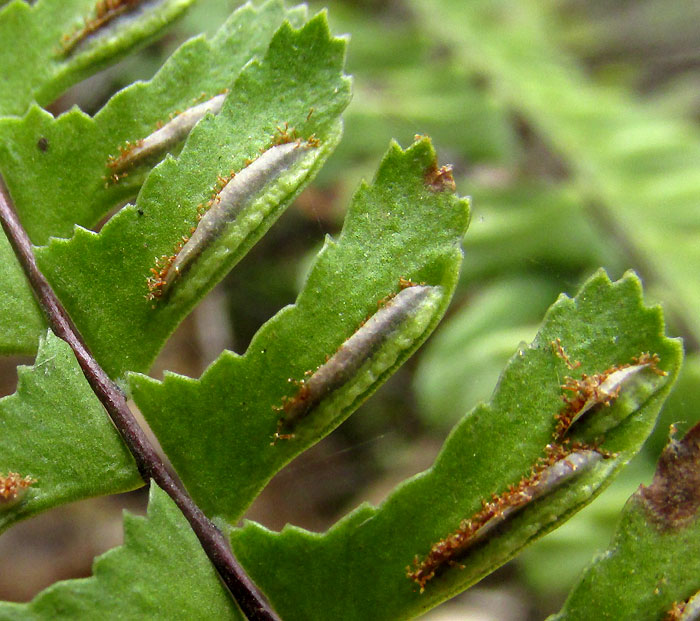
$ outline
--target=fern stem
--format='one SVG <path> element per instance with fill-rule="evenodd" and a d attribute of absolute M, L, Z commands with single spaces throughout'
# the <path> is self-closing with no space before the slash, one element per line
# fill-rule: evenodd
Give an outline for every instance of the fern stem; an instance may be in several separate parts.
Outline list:
<path fill-rule="evenodd" d="M 278 621 L 279 617 L 236 559 L 225 536 L 206 516 L 167 469 L 128 407 L 125 395 L 100 366 L 90 352 L 78 331 L 47 280 L 39 269 L 34 256 L 30 239 L 21 224 L 3 181 L 0 176 L 0 222 L 54 333 L 70 345 L 90 386 L 103 405 L 133 456 L 142 477 L 147 483 L 152 479 L 171 497 L 187 519 L 206 553 L 235 600 L 248 619 L 256 621 Z"/>

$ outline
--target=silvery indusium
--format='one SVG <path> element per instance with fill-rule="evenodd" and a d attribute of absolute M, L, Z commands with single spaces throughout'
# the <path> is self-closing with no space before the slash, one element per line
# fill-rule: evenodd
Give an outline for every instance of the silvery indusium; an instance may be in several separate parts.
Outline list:
<path fill-rule="evenodd" d="M 126 147 L 120 147 L 120 155 L 111 157 L 107 165 L 113 172 L 112 180 L 117 182 L 125 171 L 152 156 L 168 150 L 183 140 L 198 122 L 208 113 L 216 114 L 221 110 L 227 93 L 223 93 L 185 110 L 150 135 L 132 144 L 127 143 Z"/>
<path fill-rule="evenodd" d="M 457 529 L 433 545 L 423 560 L 415 557 L 413 567 L 407 567 L 407 576 L 418 584 L 423 593 L 426 584 L 444 567 L 459 566 L 459 560 L 476 544 L 496 534 L 497 528 L 536 499 L 550 493 L 582 472 L 591 468 L 602 459 L 615 456 L 599 447 L 599 439 L 593 446 L 571 441 L 566 435 L 583 415 L 594 410 L 599 406 L 608 406 L 619 397 L 621 390 L 640 372 L 647 370 L 659 376 L 667 376 L 666 372 L 657 366 L 660 360 L 657 354 L 643 353 L 632 359 L 632 364 L 615 365 L 603 372 L 590 375 L 583 374 L 580 380 L 568 377 L 561 388 L 573 394 L 564 398 L 565 408 L 554 416 L 557 423 L 552 438 L 552 442 L 545 447 L 545 458 L 539 460 L 532 468 L 530 474 L 500 494 L 495 494 L 490 501 L 483 500 L 481 509 L 469 519 L 463 520 Z M 555 354 L 565 362 L 569 369 L 580 368 L 580 363 L 571 361 L 558 340 L 551 342 Z"/>
<path fill-rule="evenodd" d="M 95 4 L 94 17 L 85 18 L 83 27 L 72 34 L 67 34 L 62 37 L 61 42 L 60 53 L 64 55 L 68 55 L 72 53 L 76 47 L 86 39 L 96 33 L 118 17 L 130 11 L 140 4 L 142 0 L 100 0 Z"/>
<path fill-rule="evenodd" d="M 297 394 L 290 398 L 285 398 L 281 409 L 282 413 L 275 439 L 288 439 L 293 437 L 292 431 L 298 424 L 304 418 L 328 396 L 353 380 L 366 362 L 370 360 L 382 347 L 391 338 L 424 309 L 431 311 L 436 301 L 441 295 L 441 288 L 436 286 L 416 285 L 411 284 L 389 299 L 349 338 L 342 344 L 333 356 L 306 379 L 301 381 Z M 422 333 L 426 327 L 421 324 L 416 331 Z M 414 342 L 414 338 L 409 337 L 409 343 Z M 392 359 L 387 365 L 394 364 Z"/>
<path fill-rule="evenodd" d="M 554 491 L 577 476 L 593 467 L 605 456 L 596 450 L 583 447 L 569 452 L 563 446 L 551 445 L 550 454 L 544 463 L 536 465 L 529 476 L 524 478 L 505 492 L 484 503 L 482 509 L 469 519 L 462 522 L 457 530 L 433 545 L 424 560 L 414 559 L 414 567 L 407 567 L 407 576 L 418 584 L 422 593 L 427 582 L 431 580 L 439 570 L 446 567 L 459 566 L 459 560 L 475 545 L 495 535 L 496 529 L 535 500 Z"/>
<path fill-rule="evenodd" d="M 663 378 L 667 373 L 658 367 L 659 359 L 658 354 L 642 353 L 632 359 L 632 363 L 612 366 L 603 372 L 590 375 L 583 374 L 580 379 L 566 377 L 562 389 L 571 394 L 563 398 L 566 405 L 563 411 L 556 415 L 558 423 L 554 441 L 560 441 L 574 425 L 588 412 L 602 406 L 609 406 L 618 398 L 623 387 L 629 385 L 636 376 L 643 371 L 647 370 Z M 579 363 L 571 364 L 558 341 L 554 344 L 560 351 L 556 354 L 565 361 L 570 369 L 578 368 Z M 603 433 L 608 429 L 604 426 L 598 429 L 598 433 Z M 614 420 L 609 422 L 608 426 L 617 424 Z"/>
<path fill-rule="evenodd" d="M 305 141 L 297 140 L 272 146 L 259 156 L 247 166 L 231 177 L 209 203 L 209 207 L 190 236 L 174 255 L 156 260 L 156 267 L 151 269 L 153 275 L 148 280 L 149 300 L 163 297 L 194 264 L 206 248 L 227 232 L 229 226 L 235 223 L 242 210 L 253 202 L 265 188 L 278 179 L 301 159 L 308 151 L 318 146 L 318 140 L 310 139 Z"/>

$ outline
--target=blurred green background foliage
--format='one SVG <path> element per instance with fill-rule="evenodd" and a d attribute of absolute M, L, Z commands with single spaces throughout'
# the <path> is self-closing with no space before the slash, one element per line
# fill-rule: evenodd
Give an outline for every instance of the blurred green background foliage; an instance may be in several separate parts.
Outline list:
<path fill-rule="evenodd" d="M 597 501 L 477 587 L 428 615 L 431 619 L 462 618 L 536 619 L 556 610 L 584 564 L 607 545 L 622 505 L 639 484 L 648 482 L 672 422 L 684 430 L 696 421 L 700 381 L 700 280 L 700 54 L 700 4 L 691 0 L 539 0 L 335 0 L 311 3 L 312 10 L 328 9 L 333 32 L 350 34 L 348 72 L 354 75 L 354 98 L 345 115 L 345 138 L 311 187 L 181 327 L 158 360 L 156 376 L 165 368 L 196 376 L 226 347 L 242 353 L 258 327 L 280 308 L 293 301 L 324 235 L 339 232 L 350 196 L 361 179 L 370 179 L 391 138 L 406 147 L 416 134 L 431 135 L 442 164 L 452 164 L 459 193 L 472 196 L 472 222 L 465 239 L 465 260 L 460 286 L 446 319 L 422 350 L 341 428 L 278 475 L 249 512 L 249 516 L 275 529 L 289 522 L 321 530 L 362 500 L 380 501 L 396 482 L 428 466 L 452 425 L 479 401 L 489 398 L 504 364 L 522 342 L 531 340 L 547 308 L 561 292 L 573 295 L 581 282 L 602 265 L 614 280 L 632 268 L 643 278 L 648 299 L 664 306 L 670 336 L 683 336 L 688 356 L 680 379 L 648 446 Z M 212 33 L 240 2 L 203 0 L 162 39 L 69 91 L 49 108 L 57 114 L 75 104 L 93 114 L 115 91 L 137 79 L 148 79 L 181 41 L 201 31 Z M 20 587 L 0 582 L 3 598 L 26 599 L 53 579 L 89 574 L 91 555 L 100 549 L 87 549 L 85 563 Z M 0 554 L 7 555 L 13 544 L 5 542 Z"/>

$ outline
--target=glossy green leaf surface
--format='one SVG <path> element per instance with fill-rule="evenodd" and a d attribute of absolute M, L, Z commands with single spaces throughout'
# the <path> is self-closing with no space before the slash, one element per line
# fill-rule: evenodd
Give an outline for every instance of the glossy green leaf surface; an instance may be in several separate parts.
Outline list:
<path fill-rule="evenodd" d="M 35 245 L 44 245 L 50 237 L 71 237 L 75 224 L 89 228 L 94 226 L 113 209 L 136 195 L 151 167 L 166 155 L 167 149 L 120 173 L 126 175 L 115 182 L 109 163 L 127 143 L 135 144 L 153 133 L 159 125 L 187 110 L 232 88 L 236 77 L 251 58 L 264 55 L 274 33 L 285 18 L 297 25 L 303 22 L 306 12 L 303 7 L 285 10 L 281 1 L 273 0 L 258 8 L 248 4 L 232 14 L 212 38 L 201 36 L 190 40 L 177 49 L 156 75 L 147 82 L 138 82 L 117 93 L 93 118 L 76 108 L 56 118 L 34 105 L 23 118 L 0 118 L 0 168 L 14 201 L 24 227 Z M 179 140 L 170 150 L 183 146 Z"/>
<path fill-rule="evenodd" d="M 96 0 L 39 0 L 31 4 L 21 0 L 15 0 L 0 10 L 0 64 L 3 68 L 3 87 L 0 91 L 0 115 L 22 115 L 33 101 L 47 105 L 69 86 L 87 77 L 105 65 L 116 60 L 136 45 L 146 43 L 186 10 L 194 0 L 166 0 L 144 3 L 115 17 L 93 32 L 71 50 L 66 52 L 66 41 L 96 17 L 100 3 Z"/>
<path fill-rule="evenodd" d="M 363 185 L 357 192 L 339 239 L 327 239 L 294 306 L 286 307 L 261 328 L 243 357 L 226 351 L 198 380 L 167 374 L 163 383 L 141 376 L 130 377 L 133 397 L 193 497 L 210 516 L 219 516 L 233 524 L 265 484 L 287 462 L 332 430 L 356 409 L 429 334 L 442 316 L 455 286 L 461 261 L 460 241 L 468 222 L 468 205 L 448 188 L 438 191 L 427 186 L 423 176 L 435 167 L 435 154 L 428 140 L 422 139 L 404 152 L 395 144 L 385 158 L 372 185 Z M 290 380 L 300 380 L 324 362 L 377 310 L 377 302 L 398 291 L 400 277 L 432 286 L 437 297 L 426 306 L 426 313 L 414 313 L 344 386 L 335 391 L 300 423 L 293 439 L 272 442 L 281 414 L 275 410 L 298 390 Z"/>
<path fill-rule="evenodd" d="M 432 468 L 399 486 L 379 507 L 363 505 L 322 535 L 289 527 L 275 534 L 251 522 L 233 534 L 232 539 L 237 555 L 285 619 L 402 619 L 416 616 L 470 586 L 593 499 L 617 471 L 637 452 L 654 425 L 657 413 L 677 374 L 681 355 L 680 343 L 664 337 L 661 310 L 642 306 L 640 282 L 632 274 L 613 284 L 601 271 L 589 280 L 574 299 L 563 296 L 551 307 L 533 344 L 517 352 L 506 368 L 490 403 L 476 407 L 455 427 Z M 423 557 L 433 545 L 481 508 L 481 501 L 505 490 L 528 473 L 551 440 L 556 423 L 555 416 L 562 408 L 560 383 L 565 375 L 600 372 L 614 365 L 623 364 L 644 351 L 655 351 L 668 375 L 645 374 L 635 388 L 623 387 L 619 399 L 608 408 L 592 412 L 572 434 L 575 439 L 593 441 L 585 434 L 603 418 L 616 417 L 616 426 L 597 438 L 599 447 L 613 454 L 511 517 L 498 532 L 457 560 L 463 567 L 445 567 L 426 585 L 424 594 L 405 575 L 415 556 Z M 582 365 L 572 372 L 553 351 L 552 341 L 559 338 L 571 360 L 578 360 Z M 276 560 L 276 572 L 270 573 L 264 565 L 269 557 Z"/>
<path fill-rule="evenodd" d="M 42 592 L 28 604 L 0 603 L 0 617 L 3 621 L 34 620 L 118 619 L 125 620 L 161 619 L 216 620 L 241 620 L 245 618 L 238 609 L 223 585 L 187 522 L 171 499 L 153 483 L 151 488 L 147 517 L 140 517 L 124 514 L 125 541 L 123 545 L 108 552 L 95 560 L 92 577 L 58 582 Z"/>
<path fill-rule="evenodd" d="M 41 340 L 35 364 L 31 367 L 18 367 L 18 392 L 0 399 L 0 474 L 14 472 L 36 480 L 20 502 L 6 507 L 0 506 L 0 531 L 15 522 L 57 505 L 89 497 L 128 491 L 143 484 L 132 458 L 112 424 L 109 417 L 89 386 L 70 348 L 65 342 L 50 333 Z"/>
<path fill-rule="evenodd" d="M 38 262 L 65 305 L 100 363 L 112 376 L 120 377 L 128 370 L 145 371 L 169 335 L 203 295 L 221 279 L 275 221 L 321 165 L 341 137 L 340 115 L 349 100 L 349 81 L 342 73 L 345 41 L 331 36 L 323 13 L 296 31 L 287 23 L 278 30 L 263 60 L 250 62 L 235 83 L 219 115 L 204 118 L 191 133 L 179 157 L 168 157 L 149 174 L 136 203 L 120 210 L 97 235 L 79 227 L 71 240 L 54 240 L 37 251 Z M 254 158 L 280 140 L 285 123 L 290 134 L 317 141 L 295 165 L 278 172 L 241 212 L 226 236 L 222 235 L 215 255 L 199 259 L 187 275 L 180 278 L 167 298 L 149 301 L 147 281 L 158 257 L 173 254 L 175 246 L 197 226 L 199 212 L 220 185 L 222 177 L 246 168 Z M 95 279 L 95 266 L 99 266 L 100 277 Z"/>

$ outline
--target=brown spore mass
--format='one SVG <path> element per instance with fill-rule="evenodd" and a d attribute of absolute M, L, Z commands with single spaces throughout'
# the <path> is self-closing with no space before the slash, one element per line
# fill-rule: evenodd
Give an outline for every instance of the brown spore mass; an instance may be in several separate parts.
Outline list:
<path fill-rule="evenodd" d="M 700 504 L 700 423 L 689 430 L 681 441 L 677 441 L 672 436 L 660 457 L 652 483 L 648 487 L 642 486 L 638 493 L 653 522 L 663 530 L 673 530 L 682 528 L 694 521 Z"/>

